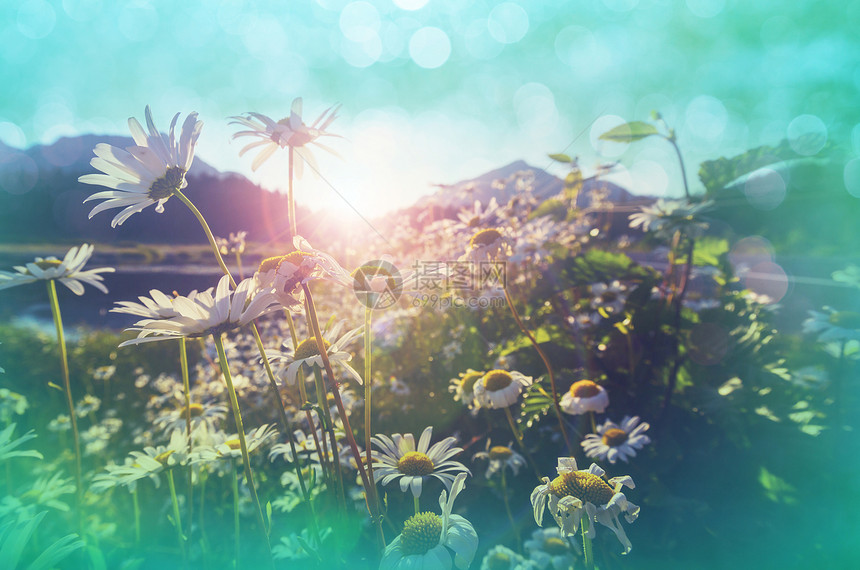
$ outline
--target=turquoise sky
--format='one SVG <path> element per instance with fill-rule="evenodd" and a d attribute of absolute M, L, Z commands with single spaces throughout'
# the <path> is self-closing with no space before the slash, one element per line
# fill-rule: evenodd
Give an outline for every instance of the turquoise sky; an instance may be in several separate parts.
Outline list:
<path fill-rule="evenodd" d="M 860 2 L 743 2 L 731 0 L 476 1 L 458 0 L 319 0 L 270 2 L 199 0 L 4 0 L 0 5 L 0 140 L 19 147 L 80 133 L 126 134 L 128 116 L 142 118 L 145 105 L 151 104 L 157 124 L 166 127 L 174 112 L 198 111 L 205 123 L 197 155 L 223 170 L 239 171 L 273 189 L 285 185 L 286 157 L 280 154 L 253 175 L 249 157 L 237 157 L 242 141 L 230 142 L 229 116 L 252 110 L 282 118 L 294 97 L 303 96 L 308 122 L 334 102 L 343 104 L 341 116 L 330 129 L 346 139 L 329 141 L 343 159 L 316 154 L 326 178 L 361 212 L 370 215 L 412 202 L 435 182 L 451 183 L 522 158 L 539 167 L 549 166 L 546 154 L 566 149 L 588 168 L 607 160 L 622 160 L 618 180 L 638 193 L 680 195 L 681 187 L 671 149 L 656 138 L 627 147 L 599 145 L 595 136 L 624 120 L 644 119 L 657 108 L 676 129 L 693 176 L 700 161 L 811 132 L 860 151 L 860 39 Z M 342 209 L 341 198 L 307 173 L 296 189 L 300 203 Z"/>

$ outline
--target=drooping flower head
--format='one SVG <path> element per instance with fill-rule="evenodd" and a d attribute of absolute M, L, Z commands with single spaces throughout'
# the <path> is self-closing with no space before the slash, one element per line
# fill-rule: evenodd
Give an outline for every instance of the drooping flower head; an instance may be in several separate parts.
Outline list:
<path fill-rule="evenodd" d="M 395 434 L 390 438 L 382 434 L 371 437 L 371 442 L 380 452 L 373 455 L 374 483 L 381 482 L 383 486 L 400 478 L 401 491 L 405 493 L 410 488 L 414 497 L 420 497 L 425 479 L 433 477 L 443 482 L 449 490 L 458 472 L 472 474 L 462 463 L 450 459 L 461 452 L 462 448 L 453 446 L 456 441 L 455 437 L 449 437 L 430 446 L 433 427 L 429 426 L 423 432 L 416 447 L 413 434 Z"/>
<path fill-rule="evenodd" d="M 380 570 L 401 570 L 421 568 L 427 570 L 450 570 L 454 567 L 460 570 L 469 569 L 478 545 L 478 537 L 471 523 L 460 515 L 452 514 L 454 500 L 464 488 L 466 473 L 459 473 L 450 487 L 450 495 L 443 490 L 438 501 L 442 511 L 441 517 L 431 512 L 421 512 L 410 517 L 404 524 L 403 532 L 394 539 L 385 549 L 380 565 Z"/>
<path fill-rule="evenodd" d="M 650 438 L 643 433 L 650 428 L 649 423 L 641 422 L 638 416 L 633 417 L 625 416 L 620 425 L 609 420 L 598 426 L 596 434 L 587 434 L 581 444 L 587 457 L 609 462 L 614 464 L 619 459 L 627 463 L 629 457 L 635 456 L 637 451 L 650 442 Z"/>
<path fill-rule="evenodd" d="M 78 296 L 84 295 L 84 283 L 92 286 L 107 294 L 108 290 L 103 283 L 103 278 L 99 273 L 112 273 L 116 269 L 108 267 L 86 270 L 82 269 L 92 255 L 95 246 L 88 244 L 84 244 L 78 247 L 73 247 L 67 252 L 62 262 L 55 257 L 43 258 L 39 257 L 23 266 L 14 266 L 15 272 L 0 271 L 0 290 L 41 280 L 58 280 Z"/>
<path fill-rule="evenodd" d="M 488 372 L 474 384 L 475 401 L 479 406 L 487 408 L 505 408 L 515 404 L 523 389 L 533 384 L 533 378 L 516 371 L 508 371 L 497 369 Z"/>
<path fill-rule="evenodd" d="M 634 481 L 628 476 L 616 477 L 604 481 L 605 472 L 596 464 L 592 464 L 588 470 L 577 470 L 576 460 L 572 457 L 558 458 L 557 477 L 551 481 L 547 476 L 542 479 L 543 484 L 536 487 L 530 496 L 536 523 L 541 527 L 545 509 L 548 505 L 551 514 L 565 536 L 577 534 L 584 510 L 590 524 L 586 534 L 592 540 L 596 534 L 594 521 L 606 526 L 614 532 L 624 547 L 624 554 L 629 552 L 632 546 L 617 518 L 623 512 L 628 523 L 634 522 L 639 515 L 639 507 L 629 502 L 621 491 L 623 486 L 635 488 Z"/>
<path fill-rule="evenodd" d="M 306 146 L 312 144 L 337 156 L 334 150 L 320 143 L 318 139 L 325 136 L 338 136 L 326 130 L 337 117 L 338 106 L 329 107 L 309 126 L 302 121 L 303 98 L 299 97 L 293 100 L 289 117 L 276 121 L 260 113 L 250 112 L 243 116 L 233 116 L 231 124 L 238 124 L 248 129 L 233 134 L 232 138 L 235 139 L 246 136 L 259 139 L 246 145 L 240 152 L 239 157 L 252 149 L 263 147 L 251 165 L 254 171 L 261 165 L 279 148 L 291 147 L 298 152 L 303 159 L 309 163 L 314 170 L 318 170 L 315 159 Z M 302 161 L 298 160 L 295 165 L 297 177 L 301 178 L 303 170 Z"/>
<path fill-rule="evenodd" d="M 476 371 L 470 368 L 467 371 L 459 373 L 458 377 L 450 380 L 449 391 L 453 393 L 455 401 L 461 401 L 471 409 L 475 410 L 479 407 L 474 396 L 474 386 L 484 375 L 485 371 Z"/>
<path fill-rule="evenodd" d="M 562 397 L 559 404 L 561 409 L 566 413 L 574 415 L 582 414 L 589 412 L 603 413 L 606 408 L 609 404 L 609 399 L 607 391 L 601 386 L 590 380 L 585 379 L 573 383 L 568 391 Z"/>
<path fill-rule="evenodd" d="M 89 218 L 102 211 L 114 208 L 124 208 L 111 222 L 112 227 L 120 225 L 131 216 L 156 203 L 156 212 L 163 212 L 165 202 L 176 192 L 188 186 L 185 177 L 192 163 L 196 144 L 204 123 L 198 120 L 196 111 L 191 113 L 185 118 L 178 141 L 175 136 L 175 127 L 180 113 L 174 116 L 167 135 L 160 133 L 154 123 L 149 105 L 145 110 L 148 134 L 134 117 L 128 119 L 128 123 L 135 145 L 122 149 L 103 143 L 97 144 L 93 151 L 96 156 L 89 163 L 103 174 L 85 174 L 78 179 L 81 183 L 104 186 L 112 190 L 94 193 L 84 201 L 105 200 L 89 212 Z"/>

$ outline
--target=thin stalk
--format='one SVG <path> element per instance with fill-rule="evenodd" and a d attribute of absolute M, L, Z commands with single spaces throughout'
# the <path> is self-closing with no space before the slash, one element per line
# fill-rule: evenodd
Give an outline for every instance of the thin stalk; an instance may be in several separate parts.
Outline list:
<path fill-rule="evenodd" d="M 337 453 L 337 447 L 336 438 L 334 432 L 334 425 L 328 407 L 324 384 L 321 372 L 318 366 L 314 364 L 313 371 L 317 392 L 317 396 L 319 408 L 323 411 L 324 421 L 323 431 L 329 435 L 330 439 L 332 464 L 328 466 L 331 471 L 330 475 L 333 479 L 331 489 L 336 495 L 337 501 L 339 506 L 344 509 L 346 504 L 343 486 L 343 480 Z M 326 445 L 325 435 L 323 435 L 323 453 L 328 461 L 329 456 L 328 449 Z"/>
<path fill-rule="evenodd" d="M 510 506 L 506 479 L 506 469 L 505 465 L 502 465 L 501 470 L 501 480 L 503 501 L 506 512 L 508 518 L 515 536 L 517 545 L 517 549 L 520 554 L 522 554 L 522 539 L 518 528 L 514 520 Z"/>
<path fill-rule="evenodd" d="M 371 410 L 372 388 L 372 323 L 371 308 L 366 306 L 365 311 L 364 336 L 364 419 L 365 443 L 365 458 L 368 471 L 368 476 L 371 481 L 374 481 L 371 448 Z M 374 492 L 371 500 L 377 501 L 377 510 L 378 508 L 378 494 Z"/>
<path fill-rule="evenodd" d="M 682 179 L 684 185 L 685 195 L 688 200 L 690 195 L 685 166 L 680 150 L 675 137 L 674 131 L 670 131 L 670 135 L 667 137 L 665 137 L 672 145 L 675 150 L 677 156 L 679 161 L 681 171 Z"/>
<path fill-rule="evenodd" d="M 267 545 L 271 561 L 271 546 L 268 534 L 267 527 L 254 482 L 250 462 L 240 410 L 227 359 L 223 344 L 219 334 L 212 334 L 215 344 L 224 378 L 227 385 L 233 414 L 238 434 L 247 483 L 256 507 L 259 522 Z"/>
<path fill-rule="evenodd" d="M 517 425 L 510 411 L 510 407 L 503 408 L 511 430 L 520 449 L 523 453 L 538 479 L 541 479 L 541 474 L 531 455 L 525 447 L 523 441 L 523 436 L 521 431 Z"/>
<path fill-rule="evenodd" d="M 55 280 L 51 279 L 47 281 L 47 288 L 57 335 L 64 386 L 73 436 L 73 441 L 75 456 L 76 504 L 76 508 L 79 536 L 84 537 L 83 529 L 82 510 L 83 506 L 82 495 L 83 490 L 80 443 L 73 398 L 71 391 L 67 349 L 64 336 L 64 331 L 57 293 Z"/>
<path fill-rule="evenodd" d="M 660 410 L 660 420 L 668 408 L 670 401 L 676 387 L 678 374 L 682 361 L 680 354 L 681 334 L 681 324 L 683 303 L 692 269 L 695 241 L 690 237 L 687 253 L 687 257 L 685 269 L 677 296 L 673 301 L 675 302 L 675 307 L 673 327 L 675 331 L 675 343 L 674 358 Z"/>
<path fill-rule="evenodd" d="M 243 271 L 241 261 L 241 256 L 238 250 L 234 251 L 236 259 L 237 265 L 237 269 L 240 279 L 240 280 L 244 279 L 243 275 Z"/>
<path fill-rule="evenodd" d="M 332 391 L 335 398 L 335 402 L 344 425 L 344 429 L 353 457 L 356 462 L 366 493 L 366 502 L 373 522 L 377 529 L 377 536 L 381 550 L 385 548 L 385 540 L 377 502 L 371 499 L 375 494 L 375 487 L 373 482 L 368 479 L 367 471 L 361 460 L 361 455 L 357 445 L 345 410 L 338 390 L 334 385 Z M 306 307 L 308 314 L 308 321 L 317 343 L 319 352 L 327 374 L 332 383 L 336 383 L 333 371 L 323 340 L 311 292 L 306 283 L 301 284 L 306 297 Z"/>
<path fill-rule="evenodd" d="M 236 466 L 234 461 L 231 465 L 231 485 L 233 497 L 234 527 L 234 566 L 239 569 L 240 551 L 241 542 L 240 539 L 240 520 L 239 503 L 238 480 L 237 466 Z"/>
<path fill-rule="evenodd" d="M 201 539 L 201 544 L 204 560 L 205 562 L 209 549 L 209 543 L 205 528 L 205 508 L 206 486 L 208 475 L 205 470 L 201 470 L 200 475 L 200 495 L 199 520 Z"/>
<path fill-rule="evenodd" d="M 554 373 L 548 359 L 532 334 L 524 325 L 505 286 L 502 289 L 504 293 L 506 301 L 519 328 L 527 337 L 538 353 L 544 364 L 547 370 L 552 394 L 552 400 L 555 412 L 558 420 L 559 426 L 569 454 L 573 452 L 573 450 L 565 428 L 559 403 L 555 381 Z"/>
<path fill-rule="evenodd" d="M 198 220 L 203 228 L 212 249 L 215 254 L 219 266 L 224 274 L 230 276 L 231 285 L 235 288 L 236 284 L 221 255 L 220 250 L 210 229 L 205 219 L 202 214 L 190 200 L 179 190 L 174 190 L 173 194 L 189 208 L 193 214 Z"/>
<path fill-rule="evenodd" d="M 290 221 L 290 242 L 297 233 L 297 224 L 295 206 L 293 185 L 294 161 L 294 148 L 290 145 L 288 155 L 288 213 Z"/>
<path fill-rule="evenodd" d="M 141 516 L 138 494 L 137 486 L 134 486 L 132 493 L 134 520 L 135 540 L 135 544 L 137 547 L 140 543 L 141 535 L 140 514 Z"/>
<path fill-rule="evenodd" d="M 417 515 L 420 511 L 420 502 L 419 497 L 415 496 L 413 496 L 414 513 Z"/>
<path fill-rule="evenodd" d="M 592 548 L 592 541 L 587 535 L 591 522 L 588 516 L 583 510 L 581 522 L 581 529 L 583 544 L 583 551 L 586 568 L 589 570 L 595 570 Z"/>
<path fill-rule="evenodd" d="M 193 447 L 191 433 L 190 386 L 187 353 L 186 338 L 180 337 L 180 361 L 185 403 L 186 435 L 188 444 L 188 449 L 189 457 L 192 453 Z M 188 491 L 187 496 L 191 499 L 188 501 L 189 541 L 191 533 L 193 517 L 193 479 L 192 470 L 189 466 L 187 477 L 187 481 Z"/>
<path fill-rule="evenodd" d="M 178 501 L 177 498 L 172 468 L 166 471 L 173 510 L 173 523 L 177 534 L 177 538 L 181 552 L 183 561 L 183 566 L 187 567 L 187 556 L 185 546 L 185 538 L 182 531 L 182 526 Z"/>

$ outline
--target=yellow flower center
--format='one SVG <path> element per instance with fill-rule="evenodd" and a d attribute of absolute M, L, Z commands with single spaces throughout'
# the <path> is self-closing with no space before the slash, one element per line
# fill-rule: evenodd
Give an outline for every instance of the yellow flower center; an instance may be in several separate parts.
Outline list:
<path fill-rule="evenodd" d="M 484 387 L 489 391 L 499 391 L 511 385 L 513 381 L 511 374 L 503 370 L 493 370 L 484 375 L 483 379 Z"/>
<path fill-rule="evenodd" d="M 295 360 L 303 360 L 320 355 L 316 337 L 311 337 L 313 338 L 306 339 L 300 342 L 297 346 L 295 352 Z M 331 344 L 327 340 L 323 339 L 323 344 L 327 351 Z"/>
<path fill-rule="evenodd" d="M 609 428 L 604 433 L 602 437 L 602 443 L 611 447 L 616 447 L 621 445 L 628 440 L 628 434 L 624 430 L 617 428 Z"/>
<path fill-rule="evenodd" d="M 511 568 L 511 557 L 505 552 L 498 551 L 493 553 L 486 558 L 486 565 L 489 570 L 506 570 Z"/>
<path fill-rule="evenodd" d="M 40 269 L 45 270 L 51 268 L 57 267 L 61 265 L 62 261 L 55 259 L 51 259 L 47 260 L 43 260 L 35 262 L 35 265 L 39 267 Z"/>
<path fill-rule="evenodd" d="M 164 466 L 167 466 L 168 459 L 176 450 L 168 450 L 157 455 L 153 458 L 158 462 Z"/>
<path fill-rule="evenodd" d="M 484 375 L 484 372 L 480 372 L 472 371 L 473 372 L 468 372 L 463 375 L 460 381 L 460 387 L 463 392 L 467 394 L 472 394 L 474 387 L 475 383 Z"/>
<path fill-rule="evenodd" d="M 829 316 L 828 320 L 832 325 L 851 330 L 860 330 L 860 313 L 848 311 L 843 311 L 841 312 L 834 312 Z"/>
<path fill-rule="evenodd" d="M 189 412 L 191 417 L 199 417 L 203 415 L 204 409 L 202 405 L 198 403 L 191 403 L 187 408 L 183 406 L 182 411 L 184 417 L 186 412 Z"/>
<path fill-rule="evenodd" d="M 486 246 L 490 245 L 501 238 L 501 233 L 495 229 L 485 229 L 474 234 L 470 241 L 470 247 L 475 248 L 481 246 Z"/>
<path fill-rule="evenodd" d="M 265 259 L 261 262 L 257 272 L 261 273 L 265 273 L 269 271 L 277 269 L 277 268 L 284 256 L 274 256 Z"/>
<path fill-rule="evenodd" d="M 494 446 L 489 449 L 488 455 L 489 454 L 490 459 L 497 460 L 504 460 L 510 458 L 514 452 L 511 449 L 505 446 Z"/>
<path fill-rule="evenodd" d="M 421 512 L 410 517 L 404 524 L 404 528 L 401 537 L 401 546 L 402 550 L 405 555 L 423 555 L 440 543 L 442 528 L 442 519 L 434 513 L 428 512 Z"/>
<path fill-rule="evenodd" d="M 564 473 L 555 478 L 550 484 L 550 492 L 558 497 L 573 496 L 584 502 L 590 502 L 595 505 L 604 505 L 608 503 L 614 494 L 613 490 L 601 477 L 585 471 L 575 471 Z"/>
<path fill-rule="evenodd" d="M 351 274 L 354 280 L 356 289 L 362 291 L 371 291 L 372 289 L 369 280 L 376 278 L 382 277 L 386 278 L 386 285 L 389 290 L 394 290 L 396 287 L 396 281 L 390 272 L 385 268 L 373 265 L 364 265 L 355 269 Z"/>
<path fill-rule="evenodd" d="M 158 200 L 168 198 L 177 191 L 181 189 L 186 171 L 178 166 L 172 166 L 167 169 L 164 175 L 154 181 L 149 189 L 148 196 L 154 200 Z"/>
<path fill-rule="evenodd" d="M 231 439 L 224 442 L 224 444 L 228 447 L 233 451 L 241 449 L 241 444 L 239 438 L 234 438 L 236 439 Z"/>
<path fill-rule="evenodd" d="M 414 451 L 410 451 L 403 455 L 399 460 L 397 466 L 398 470 L 402 473 L 409 476 L 425 476 L 431 474 L 434 469 L 433 461 L 424 453 Z"/>
<path fill-rule="evenodd" d="M 563 538 L 552 536 L 545 539 L 542 546 L 542 550 L 553 556 L 562 555 L 567 553 L 571 550 L 568 544 Z"/>
<path fill-rule="evenodd" d="M 570 389 L 570 393 L 573 397 L 584 398 L 590 398 L 600 394 L 600 388 L 597 384 L 590 380 L 581 380 L 573 384 Z"/>
<path fill-rule="evenodd" d="M 309 276 L 316 266 L 316 262 L 313 254 L 304 251 L 296 250 L 281 257 L 277 267 L 280 273 L 289 276 L 284 284 L 283 291 L 286 293 L 291 293 L 297 288 L 299 284 Z M 292 271 L 280 271 L 285 263 L 294 267 Z M 311 264 L 305 266 L 305 260 L 311 260 Z"/>

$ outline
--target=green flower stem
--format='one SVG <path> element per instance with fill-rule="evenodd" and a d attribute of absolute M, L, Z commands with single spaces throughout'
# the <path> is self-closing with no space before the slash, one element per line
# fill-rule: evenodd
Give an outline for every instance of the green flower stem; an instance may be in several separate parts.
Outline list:
<path fill-rule="evenodd" d="M 592 547 L 592 541 L 587 535 L 591 522 L 584 508 L 581 521 L 581 531 L 583 543 L 583 553 L 585 561 L 585 565 L 588 570 L 595 570 Z"/>
<path fill-rule="evenodd" d="M 173 510 L 173 524 L 176 530 L 177 538 L 182 556 L 183 562 L 183 566 L 187 566 L 187 556 L 185 546 L 185 538 L 182 531 L 182 526 L 178 501 L 177 498 L 173 473 L 172 469 L 167 469 L 166 472 L 171 498 Z"/>
<path fill-rule="evenodd" d="M 420 510 L 420 498 L 413 495 L 414 512 L 416 515 L 419 514 Z"/>
<path fill-rule="evenodd" d="M 209 551 L 209 543 L 205 528 L 205 520 L 206 522 L 205 511 L 206 485 L 208 478 L 208 474 L 205 469 L 201 469 L 200 474 L 200 493 L 199 522 L 201 541 L 201 547 L 204 558 L 204 562 Z"/>
<path fill-rule="evenodd" d="M 332 391 L 339 414 L 342 419 L 346 436 L 349 444 L 366 492 L 366 500 L 372 521 L 377 529 L 377 536 L 381 550 L 385 548 L 385 540 L 377 502 L 371 499 L 375 494 L 376 489 L 373 482 L 368 479 L 367 471 L 361 459 L 361 455 L 357 445 L 345 410 L 338 390 L 335 385 L 335 378 L 323 339 L 311 292 L 306 283 L 301 284 L 306 297 L 306 307 L 308 315 L 308 321 L 317 343 L 319 352 L 327 374 L 332 384 Z"/>
<path fill-rule="evenodd" d="M 562 413 L 559 404 L 559 400 L 556 387 L 554 373 L 548 359 L 532 334 L 524 325 L 515 307 L 506 287 L 502 287 L 506 301 L 519 328 L 524 333 L 535 348 L 547 369 L 552 393 L 552 401 L 562 435 L 564 439 L 569 455 L 573 450 L 565 428 Z"/>
<path fill-rule="evenodd" d="M 510 407 L 503 408 L 508 422 L 512 432 L 519 447 L 539 481 L 542 476 L 540 471 L 527 449 L 525 448 L 523 440 L 523 435 L 515 421 L 510 411 Z"/>
<path fill-rule="evenodd" d="M 73 437 L 73 442 L 75 458 L 76 502 L 76 507 L 79 535 L 84 537 L 82 513 L 83 504 L 82 497 L 83 492 L 80 441 L 73 398 L 71 391 L 67 349 L 64 336 L 64 331 L 57 293 L 55 280 L 51 279 L 47 281 L 47 288 L 57 335 L 63 380 Z"/>
<path fill-rule="evenodd" d="M 257 494 L 253 478 L 241 414 L 226 355 L 220 334 L 212 334 L 215 344 L 224 378 L 227 385 L 233 414 L 238 434 L 245 473 L 247 483 L 255 504 L 259 522 L 267 545 L 271 561 L 271 547 L 266 524 Z"/>
<path fill-rule="evenodd" d="M 240 280 L 244 279 L 243 274 L 243 272 L 241 260 L 241 256 L 238 250 L 237 251 L 236 249 L 235 254 L 237 265 L 237 269 L 240 279 Z"/>
<path fill-rule="evenodd" d="M 372 324 L 371 307 L 365 307 L 364 336 L 364 420 L 365 442 L 365 457 L 369 480 L 374 481 L 371 447 L 371 411 L 372 389 Z M 369 498 L 376 503 L 378 510 L 378 496 L 374 483 L 372 497 Z"/>
<path fill-rule="evenodd" d="M 678 374 L 683 361 L 680 353 L 681 343 L 682 308 L 693 265 L 693 257 L 695 244 L 695 240 L 690 237 L 687 252 L 687 260 L 677 296 L 673 300 L 675 304 L 673 319 L 673 327 L 675 331 L 674 346 L 674 357 L 662 403 L 660 409 L 659 419 L 662 419 L 663 415 L 668 408 L 670 402 L 676 386 Z"/>
<path fill-rule="evenodd" d="M 318 365 L 313 365 L 313 372 L 317 389 L 317 395 L 319 406 L 323 413 L 324 419 L 324 430 L 329 436 L 331 451 L 331 464 L 329 468 L 332 472 L 331 476 L 335 479 L 332 482 L 332 489 L 336 494 L 338 505 L 345 510 L 346 505 L 342 473 L 339 458 L 333 420 L 329 411 L 322 374 Z M 328 458 L 329 454 L 324 434 L 323 439 L 323 449 L 324 455 Z"/>
<path fill-rule="evenodd" d="M 238 479 L 237 467 L 234 462 L 231 462 L 231 484 L 233 499 L 234 527 L 234 564 L 235 568 L 239 568 L 240 552 L 241 543 L 240 538 L 240 519 L 239 502 Z"/>
<path fill-rule="evenodd" d="M 135 541 L 135 545 L 138 546 L 140 544 L 141 534 L 140 515 L 141 516 L 138 493 L 137 487 L 135 485 L 131 493 L 132 495 L 134 519 Z"/>
<path fill-rule="evenodd" d="M 317 437 L 313 422 L 310 427 L 314 434 L 316 449 L 323 451 L 320 455 L 320 462 L 326 482 L 328 488 L 334 493 L 336 484 L 333 466 L 329 463 L 328 442 L 325 437 L 331 422 L 328 411 L 324 385 L 320 374 L 316 374 L 316 369 L 313 373 L 317 405 L 316 409 L 322 436 L 321 440 Z"/>
<path fill-rule="evenodd" d="M 278 404 L 277 409 L 282 428 L 287 434 L 293 451 L 295 451 L 293 436 L 276 380 L 269 361 L 266 355 L 263 343 L 255 322 L 252 322 L 252 332 L 259 352 L 265 368 L 273 396 Z M 186 196 L 180 190 L 175 190 L 174 194 L 187 206 L 198 220 L 209 242 L 221 270 L 228 277 L 233 288 L 237 286 L 236 282 L 225 263 L 209 226 L 202 214 Z M 296 464 L 296 470 L 304 500 L 309 503 L 309 495 L 300 468 Z M 316 521 L 313 526 L 316 528 Z M 244 434 L 240 434 L 243 439 Z"/>
<path fill-rule="evenodd" d="M 597 433 L 597 429 L 596 424 L 595 415 L 593 411 L 589 411 L 589 416 L 591 425 L 592 433 Z"/>
<path fill-rule="evenodd" d="M 179 339 L 180 345 L 180 362 L 183 385 L 185 404 L 186 434 L 188 446 L 188 453 L 191 454 L 193 450 L 191 432 L 190 387 L 186 340 L 183 336 Z M 191 534 L 193 517 L 193 479 L 191 467 L 187 472 L 188 498 L 189 496 L 188 507 L 189 535 Z"/>
<path fill-rule="evenodd" d="M 507 516 L 511 525 L 512 530 L 514 533 L 517 545 L 517 549 L 520 554 L 522 554 L 522 541 L 519 529 L 514 520 L 510 506 L 506 478 L 506 466 L 503 464 L 501 468 L 501 483 L 502 489 L 501 489 L 503 501 Z"/>

